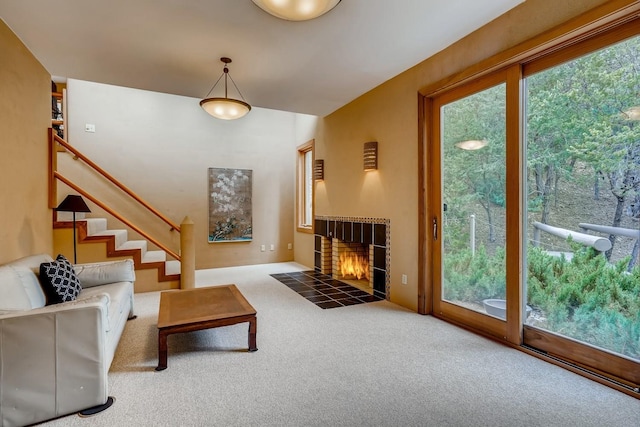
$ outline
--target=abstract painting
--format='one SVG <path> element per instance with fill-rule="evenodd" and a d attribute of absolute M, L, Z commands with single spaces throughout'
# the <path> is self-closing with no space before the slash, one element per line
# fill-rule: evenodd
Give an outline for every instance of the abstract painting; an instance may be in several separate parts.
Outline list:
<path fill-rule="evenodd" d="M 252 240 L 252 170 L 223 168 L 208 168 L 209 192 L 209 219 L 208 242 L 235 242 Z"/>

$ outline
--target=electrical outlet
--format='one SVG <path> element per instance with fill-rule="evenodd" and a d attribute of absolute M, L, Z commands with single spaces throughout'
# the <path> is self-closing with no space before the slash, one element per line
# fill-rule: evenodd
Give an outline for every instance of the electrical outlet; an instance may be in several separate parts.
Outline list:
<path fill-rule="evenodd" d="M 408 283 L 408 279 L 406 274 L 402 274 L 401 280 L 403 285 L 406 285 Z"/>
<path fill-rule="evenodd" d="M 85 132 L 94 133 L 95 133 L 95 124 L 85 124 Z"/>
<path fill-rule="evenodd" d="M 266 250 L 266 246 L 265 245 L 261 245 L 260 250 L 261 248 L 262 253 L 263 252 Z"/>
<path fill-rule="evenodd" d="M 288 243 L 287 247 L 290 251 L 292 248 L 292 243 Z"/>
<path fill-rule="evenodd" d="M 270 246 L 270 251 L 274 251 L 275 250 L 275 246 L 276 245 L 272 244 Z"/>

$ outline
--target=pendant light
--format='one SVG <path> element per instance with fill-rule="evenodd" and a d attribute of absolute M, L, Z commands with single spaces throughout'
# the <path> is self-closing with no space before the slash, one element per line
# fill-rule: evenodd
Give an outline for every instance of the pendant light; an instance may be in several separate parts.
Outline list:
<path fill-rule="evenodd" d="M 342 0 L 252 0 L 256 5 L 265 11 L 281 19 L 293 21 L 303 21 L 313 19 L 322 15 L 333 9 Z"/>
<path fill-rule="evenodd" d="M 235 83 L 229 74 L 227 65 L 233 61 L 229 58 L 223 57 L 219 59 L 224 63 L 223 72 L 209 92 L 207 96 L 212 92 L 220 80 L 224 77 L 224 97 L 213 97 L 204 99 L 200 101 L 200 106 L 209 114 L 219 119 L 228 120 L 238 119 L 244 116 L 251 110 L 251 106 L 245 101 Z M 227 82 L 229 78 L 243 100 L 234 99 L 228 97 Z"/>

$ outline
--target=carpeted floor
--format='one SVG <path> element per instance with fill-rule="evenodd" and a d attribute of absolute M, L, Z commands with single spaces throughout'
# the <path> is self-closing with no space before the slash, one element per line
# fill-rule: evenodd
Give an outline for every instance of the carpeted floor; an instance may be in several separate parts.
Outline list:
<path fill-rule="evenodd" d="M 48 422 L 47 426 L 535 426 L 596 426 L 637 427 L 640 419 L 640 401 L 513 349 L 498 344 L 429 316 L 422 316 L 384 300 L 324 310 L 307 301 L 270 275 L 305 270 L 295 262 L 264 265 L 197 271 L 196 278 L 198 286 L 234 283 L 258 312 L 257 352 L 247 353 L 247 324 L 169 336 L 168 370 L 156 372 L 158 292 L 135 295 L 138 318 L 127 324 L 109 374 L 110 394 L 116 397 L 115 405 L 90 419 L 72 415 Z"/>

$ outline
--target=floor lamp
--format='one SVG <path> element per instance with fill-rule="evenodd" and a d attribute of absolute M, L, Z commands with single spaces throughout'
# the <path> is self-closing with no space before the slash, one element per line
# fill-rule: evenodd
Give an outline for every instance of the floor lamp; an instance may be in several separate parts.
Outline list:
<path fill-rule="evenodd" d="M 77 195 L 67 195 L 65 199 L 60 203 L 56 209 L 56 211 L 61 212 L 73 212 L 73 235 L 74 257 L 74 264 L 78 263 L 77 262 L 77 255 L 76 248 L 77 244 L 76 239 L 76 212 L 85 212 L 83 213 L 91 212 L 89 208 L 81 196 Z"/>

